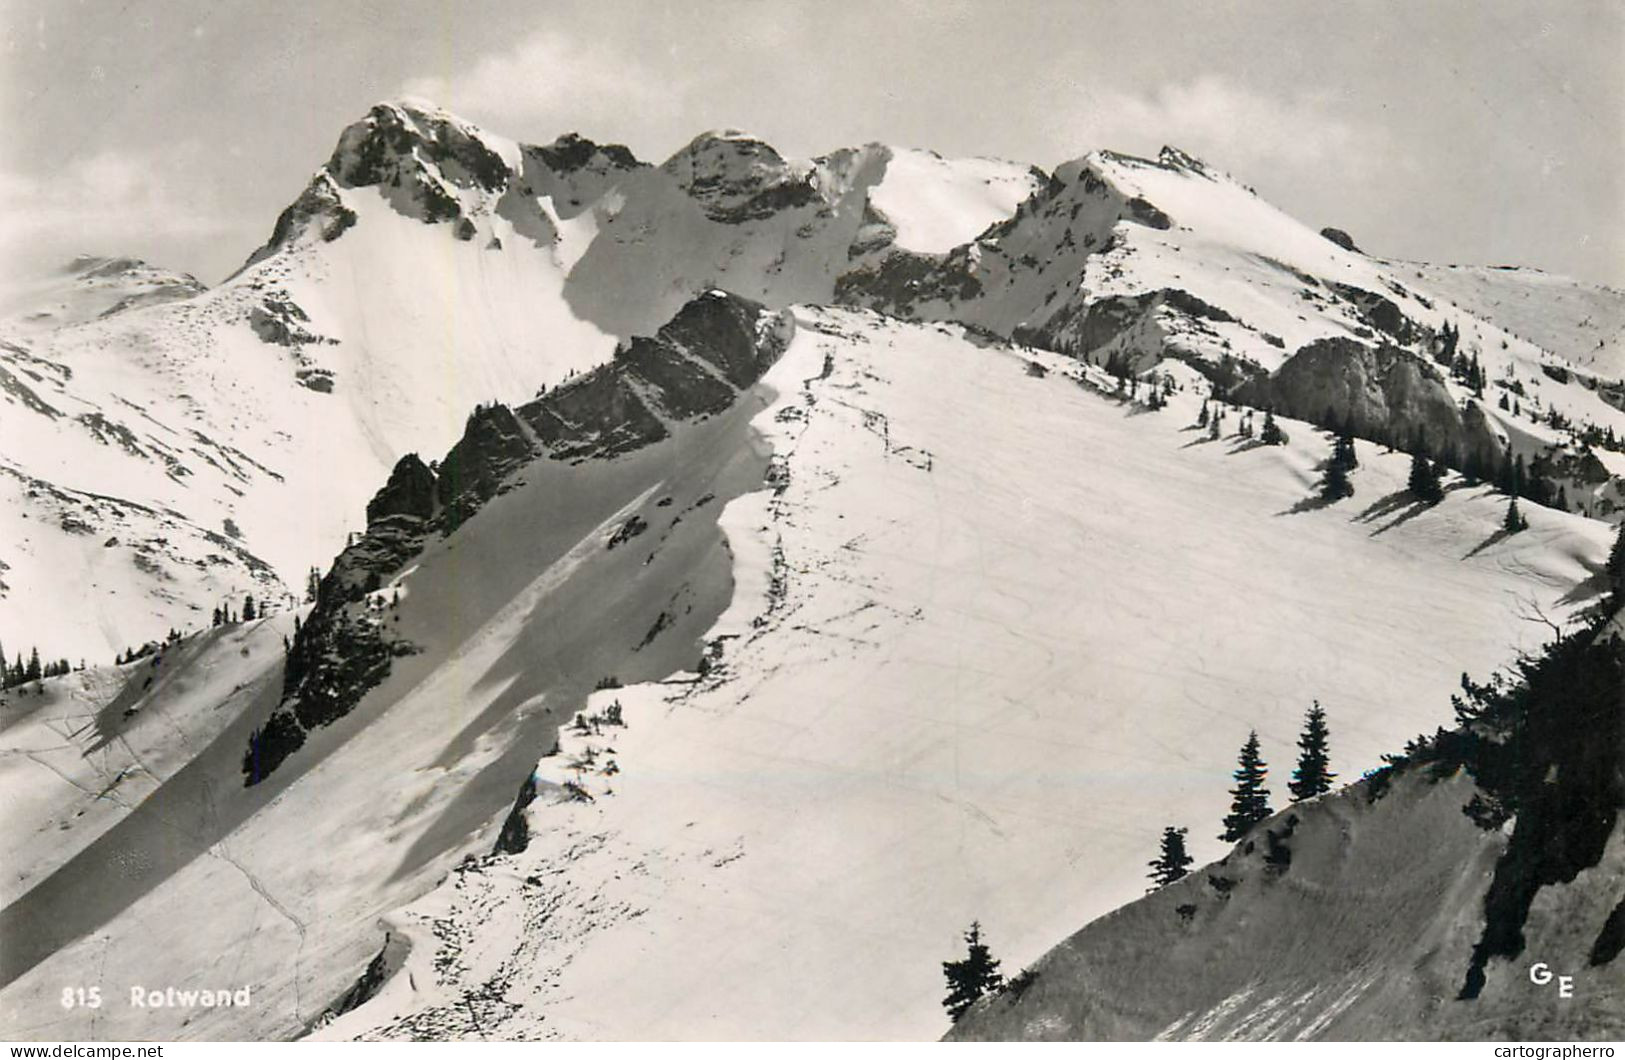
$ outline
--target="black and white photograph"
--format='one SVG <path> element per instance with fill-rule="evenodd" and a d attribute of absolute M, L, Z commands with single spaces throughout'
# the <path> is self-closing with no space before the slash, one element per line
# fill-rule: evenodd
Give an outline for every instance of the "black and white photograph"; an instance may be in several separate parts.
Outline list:
<path fill-rule="evenodd" d="M 198 1043 L 792 1043 L 1222 1042 L 1475 1043 L 1475 1057 L 1611 1057 L 1625 1036 L 1625 14 L 1621 0 L 330 0 L 0 0 L 0 1035 L 13 1058 L 210 1056 Z"/>

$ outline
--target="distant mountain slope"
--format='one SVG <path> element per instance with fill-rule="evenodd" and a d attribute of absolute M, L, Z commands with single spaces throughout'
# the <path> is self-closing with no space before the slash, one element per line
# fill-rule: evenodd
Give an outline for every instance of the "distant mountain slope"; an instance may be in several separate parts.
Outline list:
<path fill-rule="evenodd" d="M 1252 189 L 1173 147 L 1151 160 L 1100 150 L 1065 165 L 1012 218 L 944 256 L 925 258 L 899 253 L 857 267 L 838 282 L 839 299 L 912 319 L 960 321 L 1109 367 L 1117 374 L 1142 373 L 1168 359 L 1188 363 L 1208 377 L 1213 393 L 1411 450 L 1421 445 L 1450 465 L 1493 480 L 1501 467 L 1523 460 L 1530 498 L 1613 520 L 1625 510 L 1625 375 L 1608 352 L 1578 339 L 1595 329 L 1611 335 L 1625 314 L 1625 294 L 1558 281 L 1523 281 L 1515 297 L 1491 297 L 1480 269 L 1476 286 L 1454 271 L 1378 260 L 1316 232 L 1259 199 Z"/>
<path fill-rule="evenodd" d="M 1551 352 L 1577 368 L 1615 379 L 1625 378 L 1625 294 L 1612 288 L 1572 280 L 1532 269 L 1501 266 L 1456 266 L 1393 262 L 1393 267 L 1417 271 L 1427 286 L 1466 311 L 1495 322 L 1514 335 Z"/>
<path fill-rule="evenodd" d="M 18 283 L 0 293 L 0 316 L 28 328 L 46 328 L 75 324 L 139 306 L 186 299 L 205 291 L 205 285 L 190 275 L 170 272 L 134 258 L 80 256 L 55 272 L 31 282 Z"/>

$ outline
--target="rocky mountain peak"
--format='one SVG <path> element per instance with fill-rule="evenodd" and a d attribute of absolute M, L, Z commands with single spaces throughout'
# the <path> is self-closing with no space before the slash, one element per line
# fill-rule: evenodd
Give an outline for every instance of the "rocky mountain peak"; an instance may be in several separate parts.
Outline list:
<path fill-rule="evenodd" d="M 575 132 L 562 135 L 549 144 L 525 148 L 538 156 L 556 173 L 564 176 L 587 168 L 631 170 L 646 166 L 624 144 L 600 144 Z"/>
<path fill-rule="evenodd" d="M 383 185 L 397 187 L 423 177 L 430 166 L 444 179 L 460 187 L 476 186 L 493 193 L 505 187 L 511 173 L 505 147 L 476 127 L 428 103 L 412 100 L 377 103 L 363 119 L 345 128 L 325 168 L 344 187 Z"/>
<path fill-rule="evenodd" d="M 818 197 L 811 165 L 791 163 L 767 142 L 735 128 L 705 132 L 677 152 L 662 167 L 712 220 L 734 223 L 765 217 L 781 209 L 809 204 Z"/>

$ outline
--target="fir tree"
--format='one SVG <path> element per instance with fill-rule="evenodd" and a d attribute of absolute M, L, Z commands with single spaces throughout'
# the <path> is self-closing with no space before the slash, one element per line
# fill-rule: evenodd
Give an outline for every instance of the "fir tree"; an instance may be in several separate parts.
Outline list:
<path fill-rule="evenodd" d="M 1286 436 L 1274 419 L 1272 411 L 1266 409 L 1266 418 L 1259 438 L 1264 444 L 1273 446 L 1285 444 L 1287 440 Z"/>
<path fill-rule="evenodd" d="M 1208 402 L 1205 398 L 1201 407 L 1196 425 L 1199 427 L 1208 427 L 1210 415 Z"/>
<path fill-rule="evenodd" d="M 1515 534 L 1527 529 L 1528 525 L 1519 509 L 1516 497 L 1511 497 L 1503 523 L 1503 531 L 1509 535 Z"/>
<path fill-rule="evenodd" d="M 1147 863 L 1152 872 L 1148 874 L 1155 884 L 1149 891 L 1165 886 L 1186 876 L 1193 859 L 1187 852 L 1185 844 L 1187 829 L 1168 826 L 1163 830 L 1159 857 Z"/>
<path fill-rule="evenodd" d="M 1269 817 L 1273 812 L 1269 805 L 1269 792 L 1265 785 L 1267 766 L 1262 759 L 1256 731 L 1251 731 L 1239 754 L 1238 767 L 1234 774 L 1236 785 L 1230 792 L 1233 797 L 1231 812 L 1224 818 L 1224 831 L 1219 838 L 1227 843 L 1239 840 L 1250 828 Z"/>
<path fill-rule="evenodd" d="M 31 651 L 24 678 L 25 682 L 39 680 L 42 675 L 41 663 L 37 647 L 33 647 Z"/>
<path fill-rule="evenodd" d="M 1333 502 L 1354 495 L 1354 489 L 1349 479 L 1347 466 L 1340 460 L 1335 453 L 1325 465 L 1319 487 L 1320 495 L 1324 501 Z"/>
<path fill-rule="evenodd" d="M 998 971 L 999 961 L 991 957 L 988 947 L 982 940 L 979 922 L 974 922 L 964 937 L 968 948 L 967 958 L 957 961 L 943 962 L 942 967 L 950 992 L 942 1003 L 955 1023 L 984 994 L 998 991 L 1003 986 L 1003 977 Z"/>
<path fill-rule="evenodd" d="M 245 595 L 242 613 L 243 621 L 252 621 L 256 618 L 257 614 L 255 602 L 251 594 Z"/>
<path fill-rule="evenodd" d="M 1334 446 L 1333 459 L 1337 462 L 1341 463 L 1345 470 L 1351 470 L 1359 466 L 1353 435 L 1346 426 L 1339 434 Z"/>
<path fill-rule="evenodd" d="M 1300 752 L 1297 766 L 1288 785 L 1294 801 L 1300 801 L 1328 792 L 1335 775 L 1329 771 L 1328 732 L 1324 712 L 1317 700 L 1306 713 L 1304 728 L 1298 739 Z"/>
<path fill-rule="evenodd" d="M 1428 503 L 1435 503 L 1443 499 L 1443 492 L 1438 468 L 1429 459 L 1425 450 L 1419 450 L 1413 455 L 1408 482 L 1409 491 L 1419 500 Z"/>

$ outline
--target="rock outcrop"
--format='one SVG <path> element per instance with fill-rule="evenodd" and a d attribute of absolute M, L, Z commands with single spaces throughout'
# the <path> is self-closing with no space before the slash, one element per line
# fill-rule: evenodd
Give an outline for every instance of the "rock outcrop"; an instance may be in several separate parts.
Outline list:
<path fill-rule="evenodd" d="M 1375 346 L 1350 338 L 1327 338 L 1304 345 L 1272 375 L 1254 380 L 1238 389 L 1237 400 L 1333 428 L 1348 427 L 1355 435 L 1399 448 L 1412 449 L 1420 442 L 1432 453 L 1459 467 L 1469 452 L 1500 458 L 1502 447 L 1482 415 L 1464 414 L 1450 395 L 1436 367 L 1421 356 L 1389 344 Z"/>
<path fill-rule="evenodd" d="M 636 339 L 622 347 L 614 361 L 513 410 L 502 404 L 481 405 L 469 418 L 464 434 L 435 470 L 414 454 L 400 458 L 386 483 L 367 506 L 368 530 L 350 543 L 321 580 L 316 609 L 295 635 L 286 664 L 282 702 L 251 736 L 241 764 L 246 785 L 259 783 L 302 747 L 310 731 L 343 718 L 390 672 L 390 659 L 419 650 L 384 623 L 392 578 L 409 565 L 432 535 L 449 536 L 513 484 L 516 473 L 536 458 L 571 462 L 614 457 L 662 440 L 677 423 L 722 411 L 758 381 L 783 352 L 792 333 L 790 317 L 717 290 L 692 301 L 653 337 Z"/>

